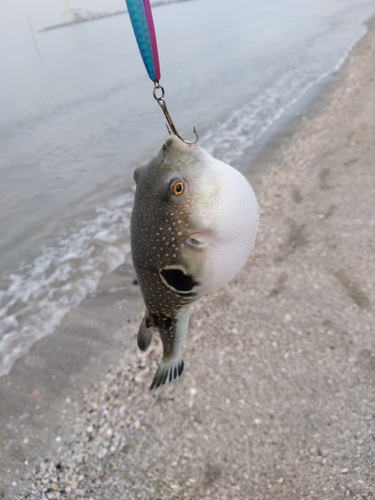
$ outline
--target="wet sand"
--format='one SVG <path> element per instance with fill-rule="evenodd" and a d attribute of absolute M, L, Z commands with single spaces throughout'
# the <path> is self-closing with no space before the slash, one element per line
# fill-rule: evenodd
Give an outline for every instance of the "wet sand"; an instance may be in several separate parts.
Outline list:
<path fill-rule="evenodd" d="M 306 117 L 296 122 L 297 133 L 265 147 L 253 163 L 258 171 L 267 166 L 267 173 L 255 184 L 261 207 L 261 225 L 255 248 L 247 266 L 229 286 L 195 304 L 184 349 L 185 371 L 180 380 L 150 393 L 148 389 L 161 354 L 160 344 L 156 341 L 146 356 L 137 352 L 135 339 L 142 311 L 139 289 L 133 285 L 132 263 L 127 263 L 101 282 L 97 295 L 88 298 L 64 320 L 57 335 L 41 340 L 27 357 L 17 362 L 10 376 L 0 378 L 0 466 L 1 490 L 3 498 L 136 499 L 310 499 L 375 498 L 375 140 L 375 20 L 370 21 L 368 35 L 360 41 L 334 82 Z"/>

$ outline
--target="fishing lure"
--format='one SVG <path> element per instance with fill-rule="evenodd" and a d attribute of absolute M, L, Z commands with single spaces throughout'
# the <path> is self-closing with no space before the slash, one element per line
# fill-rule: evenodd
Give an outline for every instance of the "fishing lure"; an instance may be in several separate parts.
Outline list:
<path fill-rule="evenodd" d="M 168 131 L 172 134 L 177 136 L 184 142 L 188 144 L 196 143 L 199 137 L 194 126 L 193 131 L 196 138 L 193 142 L 185 141 L 179 134 L 174 124 L 169 112 L 164 98 L 165 94 L 164 88 L 159 83 L 161 75 L 156 35 L 152 14 L 150 0 L 126 0 L 129 15 L 139 50 L 147 72 L 149 77 L 154 83 L 153 96 L 161 108 L 166 118 Z"/>
<path fill-rule="evenodd" d="M 161 77 L 159 58 L 154 24 L 149 0 L 126 0 L 129 15 L 140 53 L 149 77 L 153 82 L 158 83 Z"/>

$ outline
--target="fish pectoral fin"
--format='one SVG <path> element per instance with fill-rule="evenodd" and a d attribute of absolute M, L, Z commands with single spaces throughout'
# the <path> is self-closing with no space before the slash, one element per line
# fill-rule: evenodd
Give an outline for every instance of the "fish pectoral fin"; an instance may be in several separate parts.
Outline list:
<path fill-rule="evenodd" d="M 160 270 L 159 273 L 162 281 L 168 288 L 181 294 L 190 294 L 195 286 L 199 284 L 198 282 L 194 280 L 193 276 L 187 273 L 185 269 L 181 266 L 175 266 L 167 266 Z"/>
<path fill-rule="evenodd" d="M 147 313 L 141 322 L 137 336 L 137 344 L 140 350 L 142 351 L 146 351 L 150 345 L 152 341 L 154 334 L 154 333 L 152 329 L 152 325 L 147 317 Z"/>
<path fill-rule="evenodd" d="M 178 358 L 167 362 L 161 362 L 155 375 L 152 383 L 149 390 L 153 390 L 166 383 L 178 379 L 182 373 L 184 368 L 184 362 L 182 358 Z"/>

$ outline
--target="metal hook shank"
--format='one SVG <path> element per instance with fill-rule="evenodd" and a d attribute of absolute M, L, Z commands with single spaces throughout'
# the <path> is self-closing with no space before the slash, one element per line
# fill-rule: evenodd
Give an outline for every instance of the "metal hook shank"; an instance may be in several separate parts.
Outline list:
<path fill-rule="evenodd" d="M 185 141 L 179 134 L 174 124 L 167 107 L 166 103 L 164 99 L 164 93 L 165 95 L 164 88 L 157 82 L 155 82 L 154 90 L 153 91 L 153 95 L 156 101 L 157 101 L 163 112 L 167 121 L 167 127 L 170 133 L 177 136 L 182 141 L 187 144 L 194 144 L 198 142 L 199 136 L 197 132 L 195 127 L 193 127 L 193 132 L 196 138 L 195 141 Z M 159 88 L 161 91 L 161 96 L 158 97 L 156 92 Z"/>

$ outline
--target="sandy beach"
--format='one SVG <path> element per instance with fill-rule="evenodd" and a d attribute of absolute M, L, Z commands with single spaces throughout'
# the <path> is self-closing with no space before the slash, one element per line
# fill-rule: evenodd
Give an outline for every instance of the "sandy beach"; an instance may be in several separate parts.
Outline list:
<path fill-rule="evenodd" d="M 148 353 L 137 352 L 136 337 L 143 307 L 139 290 L 133 283 L 134 273 L 130 261 L 101 282 L 98 290 L 65 318 L 56 335 L 41 340 L 26 357 L 16 363 L 10 375 L 0 379 L 0 497 L 8 500 L 77 499 L 185 499 L 227 500 L 375 498 L 375 76 L 375 19 L 368 23 L 368 33 L 354 48 L 351 56 L 304 117 L 294 121 L 295 134 L 287 135 L 278 147 L 271 141 L 254 161 L 252 176 L 261 207 L 261 223 L 253 255 L 236 279 L 213 296 L 209 296 L 194 305 L 184 351 L 185 369 L 182 378 L 151 393 L 148 389 L 161 356 L 161 343 L 156 339 Z"/>

